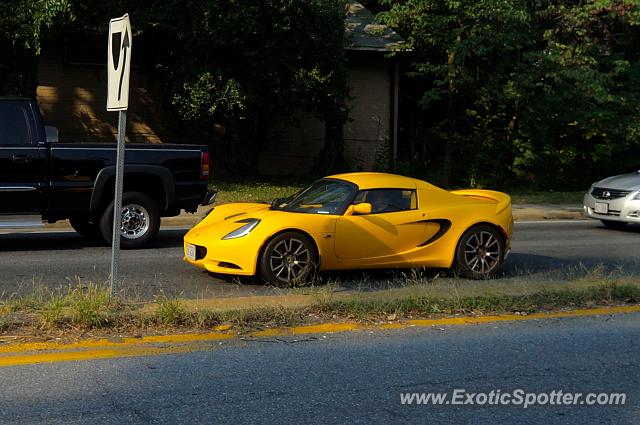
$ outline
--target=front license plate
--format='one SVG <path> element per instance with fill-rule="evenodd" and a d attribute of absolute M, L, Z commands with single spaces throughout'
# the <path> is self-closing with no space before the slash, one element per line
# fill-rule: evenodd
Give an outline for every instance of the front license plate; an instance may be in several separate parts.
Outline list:
<path fill-rule="evenodd" d="M 608 206 L 610 206 L 606 203 L 602 203 L 596 202 L 595 205 L 594 209 L 595 213 L 602 214 L 608 214 Z"/>
<path fill-rule="evenodd" d="M 196 249 L 195 245 L 189 244 L 187 244 L 186 247 L 185 253 L 187 258 L 193 261 L 197 260 L 196 259 Z"/>

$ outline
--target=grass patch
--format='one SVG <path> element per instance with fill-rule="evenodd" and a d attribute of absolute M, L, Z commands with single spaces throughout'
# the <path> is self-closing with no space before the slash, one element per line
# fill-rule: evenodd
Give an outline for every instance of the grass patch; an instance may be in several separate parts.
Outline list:
<path fill-rule="evenodd" d="M 108 288 L 100 287 L 95 284 L 90 284 L 86 286 L 79 285 L 71 290 L 69 294 L 65 297 L 71 311 L 71 324 L 85 328 L 98 328 L 108 323 L 110 314 L 113 306 L 110 299 L 110 294 Z"/>
<path fill-rule="evenodd" d="M 211 185 L 211 189 L 219 192 L 216 200 L 216 204 L 221 204 L 237 202 L 265 202 L 269 203 L 276 198 L 289 196 L 308 185 L 308 182 L 271 181 L 273 182 L 261 181 L 233 182 L 217 181 Z"/>
<path fill-rule="evenodd" d="M 605 305 L 615 303 L 640 303 L 640 286 L 630 283 L 605 283 L 586 288 L 546 289 L 529 294 L 520 295 L 490 294 L 475 296 L 456 296 L 446 299 L 435 299 L 428 296 L 411 296 L 407 298 L 387 301 L 354 300 L 335 301 L 315 306 L 323 315 L 334 315 L 360 321 L 365 320 L 385 320 L 390 316 L 401 318 L 410 318 L 430 316 L 436 314 L 459 314 L 463 315 L 523 312 L 527 313 L 555 308 L 580 307 L 591 307 L 595 305 Z"/>
<path fill-rule="evenodd" d="M 167 324 L 174 325 L 181 325 L 187 321 L 187 313 L 180 299 L 176 298 L 169 298 L 162 294 L 156 300 L 157 308 L 155 313 L 155 317 L 156 322 L 167 325 Z"/>
<path fill-rule="evenodd" d="M 50 327 L 53 327 L 61 323 L 64 316 L 64 310 L 66 306 L 67 302 L 65 298 L 54 293 L 51 298 L 47 301 L 43 303 L 40 313 L 44 324 Z"/>
<path fill-rule="evenodd" d="M 571 281 L 530 284 L 525 282 L 503 286 L 492 283 L 475 282 L 469 284 L 457 282 L 419 283 L 412 282 L 403 288 L 330 293 L 320 290 L 274 298 L 270 304 L 261 299 L 256 303 L 242 307 L 232 307 L 224 300 L 215 300 L 219 305 L 197 305 L 197 300 L 170 298 L 162 294 L 156 298 L 154 303 L 140 304 L 130 300 L 110 299 L 107 287 L 93 284 L 78 285 L 57 291 L 43 291 L 36 296 L 25 297 L 28 302 L 14 298 L 0 302 L 0 335 L 19 330 L 26 335 L 33 329 L 33 335 L 53 334 L 57 331 L 74 332 L 100 331 L 104 334 L 117 333 L 156 333 L 164 329 L 187 330 L 211 330 L 224 331 L 232 328 L 237 332 L 268 328 L 332 322 L 351 321 L 373 323 L 445 316 L 468 316 L 518 312 L 523 314 L 565 308 L 578 308 L 629 303 L 640 304 L 640 281 L 634 277 L 603 277 L 596 272 L 596 278 L 588 276 Z"/>

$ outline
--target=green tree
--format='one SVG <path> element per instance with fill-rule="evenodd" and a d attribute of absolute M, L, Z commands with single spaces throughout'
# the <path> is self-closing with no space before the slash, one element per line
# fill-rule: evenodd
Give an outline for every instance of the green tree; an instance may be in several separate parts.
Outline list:
<path fill-rule="evenodd" d="M 36 59 L 40 51 L 42 40 L 55 23 L 71 19 L 69 4 L 67 0 L 18 0 L 10 1 L 2 0 L 0 4 L 0 53 L 0 95 L 13 95 L 35 97 Z"/>
<path fill-rule="evenodd" d="M 140 20 L 147 22 L 146 28 L 161 45 L 163 53 L 158 58 L 158 67 L 165 77 L 170 100 L 182 118 L 204 124 L 206 128 L 223 127 L 226 133 L 223 155 L 242 174 L 255 174 L 259 155 L 272 139 L 277 125 L 291 118 L 294 111 L 302 109 L 311 111 L 327 123 L 325 146 L 325 166 L 332 169 L 342 156 L 341 129 L 346 119 L 345 101 L 347 92 L 344 73 L 343 34 L 344 5 L 338 0 L 274 0 L 255 2 L 228 0 L 208 0 L 189 3 L 187 8 L 182 2 L 167 2 Z"/>
<path fill-rule="evenodd" d="M 640 12 L 637 1 L 598 0 L 586 2 L 562 2 L 553 4 L 534 12 L 539 20 L 540 47 L 528 53 L 523 59 L 526 71 L 516 82 L 516 89 L 528 104 L 522 115 L 514 170 L 518 175 L 528 174 L 539 184 L 546 187 L 561 184 L 570 187 L 579 187 L 613 172 L 625 172 L 630 167 L 637 167 L 636 153 L 639 146 L 640 98 L 640 53 L 637 48 L 640 44 L 639 18 Z"/>
<path fill-rule="evenodd" d="M 407 38 L 406 48 L 411 51 L 412 61 L 409 76 L 420 79 L 423 83 L 419 105 L 424 111 L 435 112 L 431 117 L 432 135 L 443 146 L 440 161 L 440 176 L 443 183 L 450 184 L 454 175 L 459 175 L 454 163 L 460 158 L 461 149 L 474 144 L 472 127 L 485 134 L 499 122 L 504 124 L 504 112 L 494 104 L 494 97 L 501 92 L 505 74 L 512 72 L 514 60 L 529 41 L 527 37 L 529 18 L 523 1 L 503 0 L 410 0 L 402 1 L 383 0 L 379 2 L 390 6 L 389 10 L 379 15 L 382 20 Z"/>
<path fill-rule="evenodd" d="M 439 180 L 456 184 L 495 184 L 506 186 L 514 182 L 548 188 L 579 188 L 606 174 L 628 171 L 638 147 L 640 85 L 638 0 L 536 1 L 510 0 L 483 1 L 461 0 L 379 0 L 387 8 L 379 17 L 407 38 L 411 65 L 403 83 L 409 90 L 407 109 L 418 108 L 420 112 L 406 128 L 417 128 L 417 138 L 424 140 L 422 157 L 409 158 L 425 167 L 436 169 Z M 416 99 L 410 93 L 419 93 Z"/>
<path fill-rule="evenodd" d="M 137 45 L 133 55 L 144 59 L 137 62 L 164 84 L 167 104 L 172 107 L 178 121 L 200 126 L 204 132 L 214 133 L 214 128 L 225 130 L 224 141 L 216 148 L 233 171 L 245 174 L 254 174 L 258 156 L 273 137 L 276 126 L 291 119 L 297 109 L 311 111 L 327 123 L 323 168 L 335 168 L 342 163 L 342 126 L 347 118 L 345 103 L 347 95 L 344 67 L 343 36 L 344 3 L 339 0 L 270 0 L 254 2 L 231 0 L 20 0 L 9 2 L 0 0 L 0 46 L 4 54 L 0 66 L 0 86 L 5 94 L 34 96 L 36 59 L 42 41 L 54 23 L 67 23 L 66 34 L 106 33 L 108 18 L 130 13 Z"/>

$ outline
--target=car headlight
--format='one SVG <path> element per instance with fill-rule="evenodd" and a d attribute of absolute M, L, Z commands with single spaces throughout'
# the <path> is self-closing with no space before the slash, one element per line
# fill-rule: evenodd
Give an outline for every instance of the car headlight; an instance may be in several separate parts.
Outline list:
<path fill-rule="evenodd" d="M 224 236 L 221 240 L 226 240 L 238 238 L 246 236 L 260 223 L 259 219 L 248 218 L 250 219 L 245 219 L 239 220 L 235 223 L 245 223 L 244 225 L 233 231 Z"/>
<path fill-rule="evenodd" d="M 633 200 L 640 200 L 640 191 L 638 191 L 634 197 Z"/>

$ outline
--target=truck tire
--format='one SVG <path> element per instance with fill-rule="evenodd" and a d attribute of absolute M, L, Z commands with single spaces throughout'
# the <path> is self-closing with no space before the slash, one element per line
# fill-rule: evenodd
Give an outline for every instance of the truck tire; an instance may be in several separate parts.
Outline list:
<path fill-rule="evenodd" d="M 141 248 L 155 237 L 159 231 L 160 223 L 160 211 L 156 202 L 148 196 L 139 192 L 127 192 L 123 194 L 122 202 L 123 222 L 122 226 L 121 247 L 124 249 L 130 249 Z M 111 202 L 102 215 L 100 222 L 100 232 L 103 238 L 110 244 L 112 239 L 114 202 Z"/>
<path fill-rule="evenodd" d="M 84 237 L 88 239 L 96 239 L 100 237 L 100 233 L 99 224 L 93 222 L 86 217 L 77 217 L 69 219 L 71 227 L 79 234 Z"/>

